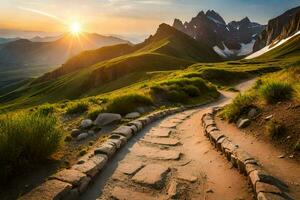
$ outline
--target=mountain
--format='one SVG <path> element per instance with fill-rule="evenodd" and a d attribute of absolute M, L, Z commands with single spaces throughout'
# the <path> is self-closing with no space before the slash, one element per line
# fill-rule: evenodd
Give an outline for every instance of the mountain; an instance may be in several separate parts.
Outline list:
<path fill-rule="evenodd" d="M 293 57 L 299 62 L 300 50 L 300 31 L 299 31 L 294 34 L 286 38 L 270 44 L 261 49 L 246 57 L 246 59 L 254 59 L 252 58 L 261 59 L 269 59 Z"/>
<path fill-rule="evenodd" d="M 269 21 L 267 26 L 265 30 L 259 35 L 258 36 L 254 46 L 254 52 L 283 39 L 287 38 L 293 35 L 300 30 L 300 6 L 289 10 L 277 17 L 270 20 Z"/>
<path fill-rule="evenodd" d="M 252 49 L 255 41 L 254 36 L 262 32 L 265 28 L 265 26 L 254 22 L 251 22 L 248 17 L 246 17 L 239 21 L 233 21 L 227 24 L 223 18 L 217 13 L 213 10 L 209 10 L 205 13 L 202 11 L 195 17 L 190 20 L 192 21 L 183 23 L 181 20 L 177 19 L 174 20 L 173 27 L 180 31 L 182 31 L 196 40 L 204 43 L 213 48 L 220 56 L 228 58 L 231 57 L 243 56 L 252 53 Z"/>
<path fill-rule="evenodd" d="M 71 57 L 85 50 L 94 49 L 105 46 L 123 43 L 128 43 L 128 42 L 115 37 L 98 35 L 99 34 L 93 34 L 85 33 L 79 37 L 69 34 L 67 34 L 57 40 L 49 42 L 33 42 L 29 40 L 25 39 L 21 39 L 16 41 L 5 44 L 0 50 L 0 66 L 7 65 L 24 65 L 28 66 L 33 65 L 56 65 L 61 64 Z"/>
<path fill-rule="evenodd" d="M 70 59 L 59 68 L 23 86 L 0 97 L 0 102 L 3 103 L 12 101 L 17 102 L 26 100 L 28 104 L 40 103 L 45 101 L 54 102 L 65 99 L 74 99 L 92 94 L 111 91 L 107 85 L 114 85 L 114 89 L 127 86 L 134 83 L 136 77 L 141 78 L 139 74 L 147 72 L 175 70 L 176 69 L 182 69 L 198 62 L 213 62 L 222 60 L 210 47 L 203 43 L 196 41 L 187 35 L 166 24 L 161 24 L 154 35 L 151 36 L 143 42 L 137 45 L 121 44 L 114 46 L 105 47 L 95 50 L 84 52 Z"/>
<path fill-rule="evenodd" d="M 61 38 L 63 36 L 59 35 L 61 36 L 46 36 L 44 37 L 36 36 L 30 39 L 30 41 L 35 42 L 50 42 L 55 41 Z"/>
<path fill-rule="evenodd" d="M 20 39 L 22 38 L 0 38 L 0 45 L 3 44 L 4 44 L 15 41 Z"/>

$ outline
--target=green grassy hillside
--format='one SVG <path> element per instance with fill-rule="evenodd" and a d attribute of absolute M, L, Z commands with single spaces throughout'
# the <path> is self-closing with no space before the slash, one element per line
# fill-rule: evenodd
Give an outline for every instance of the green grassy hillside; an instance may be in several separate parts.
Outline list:
<path fill-rule="evenodd" d="M 142 43 L 134 46 L 126 45 L 128 44 L 102 48 L 94 51 L 85 52 L 71 59 L 59 68 L 15 90 L 11 91 L 4 95 L 0 96 L 0 102 L 3 104 L 33 105 L 45 102 L 55 102 L 67 99 L 75 99 L 91 95 L 91 94 L 101 90 L 104 85 L 117 80 L 130 74 L 145 72 L 174 70 L 183 69 L 197 62 L 219 61 L 219 56 L 212 50 L 204 45 L 197 42 L 188 36 L 163 23 L 158 29 L 155 35 L 152 36 Z M 126 79 L 122 79 L 123 81 L 118 87 L 124 87 L 129 85 L 133 81 Z"/>

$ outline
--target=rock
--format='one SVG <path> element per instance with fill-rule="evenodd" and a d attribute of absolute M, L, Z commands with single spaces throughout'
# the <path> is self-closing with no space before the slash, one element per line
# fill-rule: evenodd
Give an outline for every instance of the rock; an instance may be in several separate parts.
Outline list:
<path fill-rule="evenodd" d="M 96 133 L 92 130 L 89 130 L 88 133 L 88 135 L 94 135 Z"/>
<path fill-rule="evenodd" d="M 133 175 L 142 168 L 144 167 L 144 164 L 141 162 L 138 161 L 134 162 L 123 163 L 118 167 L 118 171 L 119 170 L 123 173 L 127 175 Z"/>
<path fill-rule="evenodd" d="M 87 134 L 89 133 L 81 133 L 81 134 L 77 136 L 77 139 L 78 141 L 86 139 L 89 135 Z"/>
<path fill-rule="evenodd" d="M 158 198 L 149 194 L 140 192 L 126 188 L 122 188 L 118 186 L 117 186 L 115 187 L 114 187 L 111 193 L 111 197 L 114 199 L 123 200 L 155 200 L 160 199 L 162 198 Z"/>
<path fill-rule="evenodd" d="M 80 127 L 84 129 L 86 129 L 92 126 L 93 123 L 92 120 L 88 119 L 86 119 L 82 121 Z"/>
<path fill-rule="evenodd" d="M 74 169 L 86 174 L 87 175 L 91 177 L 94 177 L 98 172 L 98 167 L 96 163 L 92 160 L 88 160 L 82 164 L 77 164 L 72 166 L 72 169 Z"/>
<path fill-rule="evenodd" d="M 165 180 L 166 176 L 169 171 L 169 168 L 162 165 L 156 164 L 149 164 L 142 169 L 132 177 L 132 180 L 137 183 L 144 185 L 150 186 L 155 188 L 158 189 L 162 188 L 164 185 Z"/>
<path fill-rule="evenodd" d="M 274 115 L 268 115 L 270 116 L 265 117 L 265 120 L 269 120 L 274 117 L 272 116 Z"/>
<path fill-rule="evenodd" d="M 131 112 L 133 113 L 129 113 L 124 117 L 127 119 L 133 119 L 137 118 L 141 116 L 139 112 Z"/>
<path fill-rule="evenodd" d="M 39 186 L 34 189 L 30 192 L 18 199 L 23 200 L 41 200 L 64 199 L 72 189 L 72 185 L 68 183 L 57 180 L 48 180 Z"/>
<path fill-rule="evenodd" d="M 65 169 L 51 176 L 50 179 L 55 179 L 72 184 L 73 186 L 77 186 L 81 184 L 80 183 L 86 176 L 85 174 L 76 170 L 72 169 Z"/>
<path fill-rule="evenodd" d="M 112 134 L 118 134 L 123 136 L 127 138 L 128 139 L 132 137 L 132 133 L 133 133 L 132 129 L 128 126 L 120 126 L 120 127 L 113 131 L 112 130 Z"/>
<path fill-rule="evenodd" d="M 252 119 L 257 116 L 259 112 L 258 111 L 256 108 L 252 108 L 248 113 L 248 117 L 251 119 Z"/>
<path fill-rule="evenodd" d="M 260 192 L 259 194 L 258 192 L 257 199 L 258 200 L 284 200 L 287 199 L 281 196 L 276 194 L 268 193 Z"/>
<path fill-rule="evenodd" d="M 291 139 L 291 136 L 287 136 L 286 140 L 287 139 Z"/>
<path fill-rule="evenodd" d="M 115 153 L 117 147 L 113 145 L 106 142 L 106 143 L 103 144 L 99 147 L 95 149 L 94 153 L 95 155 L 100 154 L 104 154 L 110 157 L 111 156 Z"/>
<path fill-rule="evenodd" d="M 78 129 L 72 129 L 71 134 L 71 136 L 75 138 L 79 135 L 80 135 L 81 131 Z"/>
<path fill-rule="evenodd" d="M 285 155 L 281 155 L 279 156 L 277 157 L 279 158 L 285 158 Z"/>
<path fill-rule="evenodd" d="M 257 182 L 256 184 L 256 188 L 255 189 L 256 193 L 265 192 L 269 193 L 280 194 L 282 193 L 280 189 L 273 185 L 266 183 L 261 182 Z"/>
<path fill-rule="evenodd" d="M 81 183 L 78 189 L 81 194 L 82 192 L 83 194 L 84 190 L 85 192 L 88 186 L 91 181 L 91 178 L 89 177 L 85 177 L 81 182 Z"/>
<path fill-rule="evenodd" d="M 98 125 L 99 126 L 104 126 L 117 122 L 119 122 L 122 118 L 120 114 L 108 113 L 100 113 L 97 117 L 95 121 L 94 120 L 94 124 Z"/>
<path fill-rule="evenodd" d="M 250 125 L 251 121 L 248 119 L 242 119 L 238 120 L 237 124 L 238 128 L 245 128 Z"/>
<path fill-rule="evenodd" d="M 177 151 L 173 150 L 163 150 L 152 147 L 139 146 L 138 148 L 139 150 L 136 154 L 137 156 L 146 157 L 149 159 L 164 160 L 179 160 L 181 155 L 181 153 Z"/>
<path fill-rule="evenodd" d="M 178 187 L 178 183 L 174 180 L 172 180 L 167 191 L 167 195 L 173 199 L 176 199 L 177 198 L 179 194 Z"/>
<path fill-rule="evenodd" d="M 206 190 L 206 193 L 213 193 L 215 192 L 211 189 Z"/>
<path fill-rule="evenodd" d="M 172 146 L 176 146 L 180 144 L 180 141 L 176 139 L 168 138 L 147 138 L 142 140 L 145 142 L 154 144 L 165 145 Z"/>
<path fill-rule="evenodd" d="M 185 173 L 178 173 L 180 174 L 176 177 L 179 179 L 184 181 L 188 181 L 188 182 L 192 183 L 196 182 L 198 178 L 195 176 Z"/>

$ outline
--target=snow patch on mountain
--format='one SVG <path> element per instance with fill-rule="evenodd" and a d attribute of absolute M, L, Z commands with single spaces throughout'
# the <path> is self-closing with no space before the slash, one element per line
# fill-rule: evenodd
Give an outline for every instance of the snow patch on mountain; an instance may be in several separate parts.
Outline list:
<path fill-rule="evenodd" d="M 241 56 L 250 55 L 248 54 L 252 53 L 254 44 L 255 44 L 255 40 L 253 39 L 251 42 L 247 43 L 240 43 L 241 47 L 241 48 L 237 50 L 229 49 L 224 43 L 224 42 L 222 43 L 224 48 L 223 50 L 217 46 L 214 46 L 213 48 L 216 53 L 222 57 L 226 58 L 234 56 Z"/>
<path fill-rule="evenodd" d="M 241 47 L 238 54 L 236 55 L 240 56 L 243 56 L 248 55 L 253 52 L 253 48 L 256 40 L 254 38 L 251 42 L 246 44 L 242 43 L 241 44 L 240 43 Z"/>
<path fill-rule="evenodd" d="M 293 35 L 287 38 L 280 40 L 277 41 L 273 44 L 266 46 L 260 50 L 246 57 L 245 59 L 252 59 L 260 56 L 280 46 L 292 38 L 300 34 L 300 31 L 297 32 Z"/>

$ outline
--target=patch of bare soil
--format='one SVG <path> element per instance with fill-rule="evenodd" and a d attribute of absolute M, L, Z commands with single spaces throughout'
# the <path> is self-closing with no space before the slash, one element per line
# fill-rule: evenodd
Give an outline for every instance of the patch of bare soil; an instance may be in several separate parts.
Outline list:
<path fill-rule="evenodd" d="M 262 104 L 258 105 L 260 110 L 260 114 L 251 122 L 250 126 L 245 129 L 245 133 L 250 133 L 254 135 L 259 138 L 271 143 L 285 152 L 286 156 L 290 156 L 300 161 L 300 152 L 295 150 L 296 143 L 300 141 L 300 103 L 295 101 L 286 101 L 282 102 L 272 105 L 268 105 Z M 279 137 L 273 137 L 269 135 L 266 127 L 270 120 L 283 126 L 283 130 Z"/>

